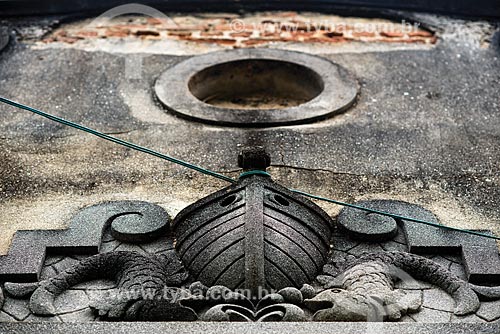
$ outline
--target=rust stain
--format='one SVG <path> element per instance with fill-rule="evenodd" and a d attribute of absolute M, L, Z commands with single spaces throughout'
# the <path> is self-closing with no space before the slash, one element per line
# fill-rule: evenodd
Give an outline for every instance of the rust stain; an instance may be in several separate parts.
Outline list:
<path fill-rule="evenodd" d="M 56 30 L 44 39 L 43 43 L 52 43 L 56 42 L 72 44 L 81 40 L 104 39 L 150 39 L 154 40 L 171 39 L 196 43 L 206 43 L 237 47 L 249 47 L 277 42 L 293 43 L 294 42 L 331 44 L 355 42 L 370 43 L 407 43 L 430 44 L 436 43 L 437 39 L 434 33 L 409 24 L 404 22 L 393 22 L 381 19 L 343 18 L 337 16 L 311 13 L 307 14 L 301 14 L 294 12 L 273 12 L 236 15 L 220 14 L 207 17 L 199 16 L 170 16 L 175 23 L 166 23 L 156 18 L 134 17 L 125 19 L 115 18 L 105 25 L 94 27 L 81 23 L 67 24 Z"/>

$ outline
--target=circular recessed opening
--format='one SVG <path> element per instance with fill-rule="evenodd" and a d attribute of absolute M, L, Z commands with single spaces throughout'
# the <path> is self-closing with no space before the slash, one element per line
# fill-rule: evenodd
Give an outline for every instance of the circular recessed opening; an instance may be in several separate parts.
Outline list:
<path fill-rule="evenodd" d="M 226 207 L 232 204 L 237 200 L 237 196 L 233 194 L 225 198 L 220 204 L 222 207 Z"/>
<path fill-rule="evenodd" d="M 345 111 L 355 102 L 359 87 L 354 77 L 344 68 L 326 59 L 308 54 L 275 49 L 260 49 L 241 49 L 210 53 L 190 58 L 171 67 L 161 74 L 155 84 L 155 92 L 158 99 L 168 111 L 189 119 L 213 124 L 246 127 L 256 127 L 299 124 L 320 120 Z"/>
<path fill-rule="evenodd" d="M 189 90 L 196 98 L 206 103 L 221 108 L 236 109 L 281 109 L 300 105 L 313 99 L 323 91 L 324 84 L 319 74 L 304 66 L 290 62 L 264 59 L 250 59 L 227 62 L 208 67 L 200 71 L 191 77 L 188 83 Z"/>

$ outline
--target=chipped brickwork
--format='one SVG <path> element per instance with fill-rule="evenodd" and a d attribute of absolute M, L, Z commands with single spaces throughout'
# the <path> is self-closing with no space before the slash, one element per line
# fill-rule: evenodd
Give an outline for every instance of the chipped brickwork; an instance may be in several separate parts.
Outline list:
<path fill-rule="evenodd" d="M 396 22 L 380 19 L 348 18 L 331 15 L 308 13 L 280 12 L 237 15 L 231 14 L 214 14 L 194 16 L 178 16 L 170 15 L 171 20 L 167 22 L 154 18 L 134 16 L 118 17 L 96 25 L 89 21 L 85 21 L 64 25 L 44 38 L 42 42 L 49 43 L 58 42 L 71 44 L 84 40 L 107 39 L 136 39 L 153 41 L 172 40 L 184 41 L 191 43 L 209 43 L 231 48 L 262 46 L 274 43 L 310 43 L 333 44 L 356 42 L 367 43 L 401 43 L 434 44 L 437 38 L 433 33 L 404 21 Z"/>

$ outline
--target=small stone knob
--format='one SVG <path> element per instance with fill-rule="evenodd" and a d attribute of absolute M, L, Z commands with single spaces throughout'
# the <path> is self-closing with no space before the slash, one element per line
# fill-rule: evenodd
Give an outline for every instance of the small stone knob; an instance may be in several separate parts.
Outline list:
<path fill-rule="evenodd" d="M 265 171 L 267 167 L 269 167 L 271 163 L 270 155 L 266 152 L 264 148 L 260 146 L 256 146 L 254 147 L 250 147 L 244 148 L 238 157 L 238 164 L 244 171 L 253 170 L 261 170 Z"/>

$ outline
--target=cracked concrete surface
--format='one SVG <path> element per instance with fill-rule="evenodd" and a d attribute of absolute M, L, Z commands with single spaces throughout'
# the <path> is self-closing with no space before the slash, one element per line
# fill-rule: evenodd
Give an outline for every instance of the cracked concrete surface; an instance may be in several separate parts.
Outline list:
<path fill-rule="evenodd" d="M 164 54 L 141 53 L 140 78 L 127 76 L 126 67 L 127 55 L 120 53 L 34 47 L 33 40 L 44 35 L 36 35 L 29 41 L 14 41 L 0 53 L 0 95 L 38 108 L 168 154 L 237 177 L 236 156 L 243 145 L 262 144 L 271 152 L 273 167 L 269 170 L 277 181 L 294 188 L 349 202 L 374 198 L 397 199 L 419 204 L 433 211 L 444 224 L 458 227 L 491 229 L 500 235 L 500 158 L 500 103 L 498 99 L 500 56 L 491 28 L 478 32 L 475 26 L 487 23 L 473 22 L 447 34 L 447 18 L 431 19 L 427 16 L 421 20 L 436 29 L 440 41 L 435 47 L 423 50 L 385 50 L 381 52 L 340 52 L 336 45 L 321 48 L 321 55 L 343 66 L 354 73 L 361 85 L 361 93 L 357 104 L 345 113 L 321 122 L 304 125 L 258 129 L 244 129 L 207 125 L 178 118 L 167 112 L 156 100 L 152 87 L 159 74 L 187 57 Z M 46 228 L 64 228 L 69 218 L 78 208 L 111 199 L 139 199 L 161 204 L 173 215 L 188 204 L 222 187 L 224 183 L 157 159 L 123 148 L 2 104 L 0 108 L 0 253 L 6 254 L 13 233 L 19 229 Z M 340 209 L 332 204 L 318 203 L 332 215 Z"/>

